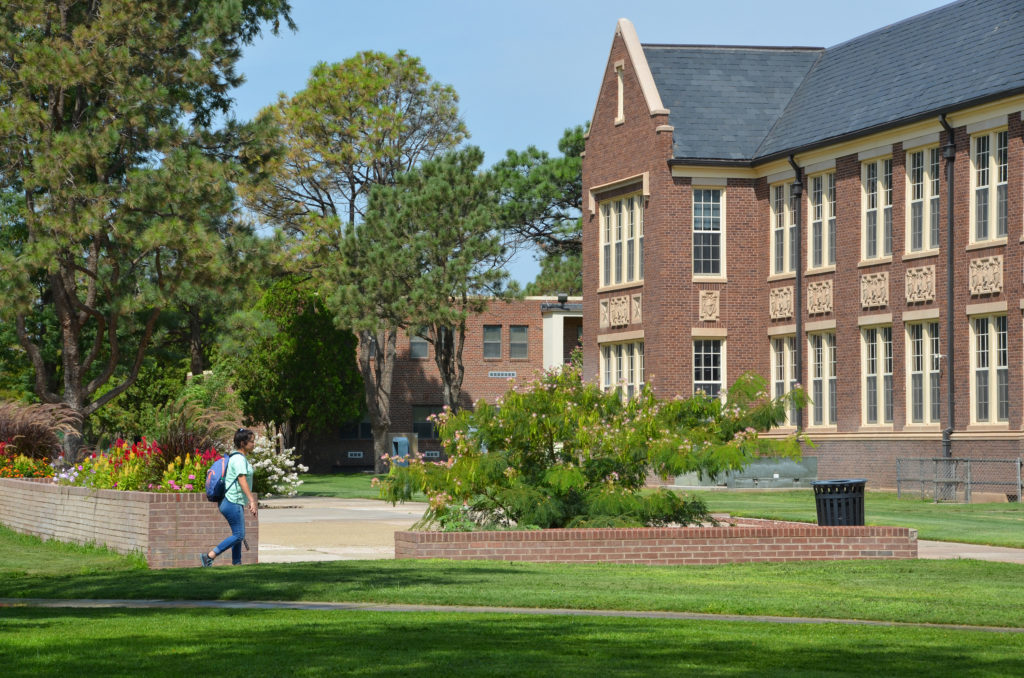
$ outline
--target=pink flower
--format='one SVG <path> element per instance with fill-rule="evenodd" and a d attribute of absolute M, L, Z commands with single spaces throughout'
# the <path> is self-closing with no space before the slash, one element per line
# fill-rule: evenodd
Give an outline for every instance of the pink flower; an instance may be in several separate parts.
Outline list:
<path fill-rule="evenodd" d="M 186 484 L 185 487 L 186 490 L 191 490 L 193 489 L 193 485 L 191 484 Z M 191 475 L 190 477 L 192 477 Z"/>
<path fill-rule="evenodd" d="M 189 480 L 193 480 L 195 479 L 195 475 L 193 474 L 189 474 L 188 478 Z M 189 487 L 191 487 L 190 485 Z"/>

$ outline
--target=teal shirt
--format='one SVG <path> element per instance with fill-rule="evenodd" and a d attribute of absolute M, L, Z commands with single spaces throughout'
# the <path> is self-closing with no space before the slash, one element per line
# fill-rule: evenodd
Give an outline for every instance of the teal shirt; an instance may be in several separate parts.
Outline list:
<path fill-rule="evenodd" d="M 230 454 L 225 479 L 226 492 L 225 497 L 229 502 L 246 506 L 247 502 L 246 496 L 237 480 L 240 475 L 245 475 L 251 492 L 253 486 L 254 468 L 243 453 L 234 452 Z"/>

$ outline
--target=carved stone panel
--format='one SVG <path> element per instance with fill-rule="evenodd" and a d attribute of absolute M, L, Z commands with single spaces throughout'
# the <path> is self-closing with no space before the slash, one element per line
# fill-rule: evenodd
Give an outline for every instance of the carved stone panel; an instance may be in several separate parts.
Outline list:
<path fill-rule="evenodd" d="M 642 294 L 634 294 L 632 297 L 632 323 L 638 323 L 642 322 Z"/>
<path fill-rule="evenodd" d="M 811 283 L 807 286 L 808 308 L 808 313 L 812 315 L 831 313 L 833 309 L 833 281 L 827 280 L 819 282 Z"/>
<path fill-rule="evenodd" d="M 972 296 L 995 294 L 1001 293 L 1003 286 L 1003 259 L 1001 255 L 970 260 L 969 272 L 969 289 Z"/>
<path fill-rule="evenodd" d="M 793 317 L 794 307 L 794 287 L 780 287 L 770 289 L 770 318 L 774 320 L 779 319 L 784 319 Z"/>
<path fill-rule="evenodd" d="M 610 326 L 609 308 L 609 304 L 608 300 L 602 300 L 600 303 L 600 307 L 599 326 L 602 328 L 606 328 Z"/>
<path fill-rule="evenodd" d="M 934 301 L 936 285 L 935 278 L 935 265 L 923 267 L 908 269 L 905 277 L 906 303 L 918 303 Z"/>
<path fill-rule="evenodd" d="M 609 317 L 611 327 L 619 327 L 629 325 L 629 296 L 612 297 L 609 301 Z"/>
<path fill-rule="evenodd" d="M 718 321 L 720 314 L 720 292 L 716 290 L 702 290 L 699 294 L 699 319 L 702 321 Z"/>
<path fill-rule="evenodd" d="M 862 308 L 875 308 L 888 306 L 889 300 L 889 276 L 888 272 L 861 275 L 861 300 Z"/>

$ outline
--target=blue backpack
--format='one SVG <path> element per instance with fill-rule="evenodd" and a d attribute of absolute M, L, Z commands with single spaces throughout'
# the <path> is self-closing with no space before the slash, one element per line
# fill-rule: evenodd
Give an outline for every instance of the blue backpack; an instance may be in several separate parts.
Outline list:
<path fill-rule="evenodd" d="M 224 497 L 227 489 L 225 483 L 229 459 L 229 455 L 224 455 L 214 462 L 209 469 L 206 476 L 205 487 L 206 498 L 212 502 L 220 502 Z"/>

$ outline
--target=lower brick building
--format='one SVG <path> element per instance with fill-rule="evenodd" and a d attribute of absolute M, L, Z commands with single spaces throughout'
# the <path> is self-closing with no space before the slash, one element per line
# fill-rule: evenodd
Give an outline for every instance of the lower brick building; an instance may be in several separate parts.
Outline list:
<path fill-rule="evenodd" d="M 819 477 L 867 477 L 875 488 L 896 485 L 896 459 L 925 457 L 1018 458 L 1024 445 L 1024 137 L 1024 11 L 1010 0 L 963 0 L 828 48 L 642 45 L 632 24 L 623 18 L 616 28 L 583 156 L 583 340 L 586 374 L 598 374 L 603 386 L 650 384 L 659 396 L 722 391 L 742 372 L 759 372 L 777 396 L 801 383 L 813 401 L 805 410 L 791 412 L 783 432 L 801 428 L 815 442 Z"/>
<path fill-rule="evenodd" d="M 527 297 L 518 301 L 491 301 L 485 313 L 469 318 L 463 356 L 465 371 L 461 401 L 466 408 L 479 400 L 493 402 L 510 388 L 510 380 L 529 381 L 541 371 L 565 364 L 582 337 L 582 299 L 578 297 Z M 440 380 L 431 345 L 418 337 L 400 332 L 397 345 L 397 361 L 393 378 L 391 410 L 393 435 L 413 438 L 420 454 L 441 456 L 442 450 L 429 416 L 442 410 L 443 400 Z M 373 440 L 368 419 L 342 424 L 337 430 L 312 440 L 307 458 L 315 473 L 373 467 Z"/>

